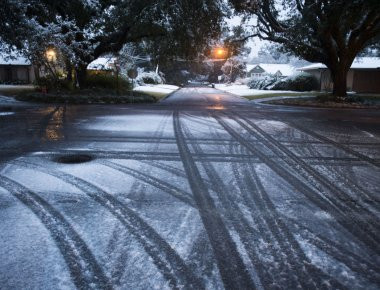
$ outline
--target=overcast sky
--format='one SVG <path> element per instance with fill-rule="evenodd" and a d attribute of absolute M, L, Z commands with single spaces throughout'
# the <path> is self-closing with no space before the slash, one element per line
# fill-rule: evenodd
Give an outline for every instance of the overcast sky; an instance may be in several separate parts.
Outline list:
<path fill-rule="evenodd" d="M 263 41 L 256 37 L 254 37 L 248 42 L 247 46 L 251 48 L 251 52 L 250 57 L 258 56 L 257 55 L 257 54 L 260 49 L 265 43 L 265 41 Z M 241 17 L 237 16 L 234 17 L 226 20 L 227 22 L 231 27 L 239 25 L 241 22 Z"/>

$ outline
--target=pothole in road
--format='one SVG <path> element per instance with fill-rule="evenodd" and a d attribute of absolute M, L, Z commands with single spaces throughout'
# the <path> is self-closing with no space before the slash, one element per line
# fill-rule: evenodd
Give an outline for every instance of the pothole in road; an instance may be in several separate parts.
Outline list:
<path fill-rule="evenodd" d="M 91 156 L 89 155 L 79 154 L 75 154 L 73 155 L 67 155 L 55 157 L 53 160 L 55 162 L 65 164 L 79 164 L 89 162 L 95 159 Z"/>

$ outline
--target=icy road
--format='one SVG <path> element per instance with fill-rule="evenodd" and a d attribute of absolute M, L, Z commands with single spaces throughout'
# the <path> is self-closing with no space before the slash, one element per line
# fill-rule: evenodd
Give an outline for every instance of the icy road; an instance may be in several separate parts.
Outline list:
<path fill-rule="evenodd" d="M 100 106 L 29 105 L 7 101 L 0 106 L 0 289 L 289 289 L 380 289 L 380 112 L 365 110 L 338 110 L 282 107 L 253 103 L 210 88 L 184 88 L 156 105 Z"/>

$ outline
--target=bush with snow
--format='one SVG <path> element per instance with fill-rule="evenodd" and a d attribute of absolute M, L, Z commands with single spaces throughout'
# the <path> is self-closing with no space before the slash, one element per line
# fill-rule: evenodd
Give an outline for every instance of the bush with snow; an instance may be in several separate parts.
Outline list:
<path fill-rule="evenodd" d="M 318 90 L 319 86 L 318 81 L 316 77 L 310 74 L 302 72 L 303 73 L 298 73 L 290 76 L 284 79 L 278 81 L 273 85 L 271 89 L 274 90 L 281 90 L 302 91 L 309 91 Z"/>
<path fill-rule="evenodd" d="M 150 72 L 139 72 L 138 76 L 136 79 L 136 80 L 139 85 L 152 84 L 163 84 L 164 82 L 164 81 L 163 77 L 159 74 L 153 71 L 148 71 Z"/>
<path fill-rule="evenodd" d="M 221 67 L 222 73 L 223 71 L 222 81 L 225 82 L 235 82 L 236 78 L 243 77 L 246 73 L 246 64 L 238 58 L 234 57 L 227 60 L 223 66 Z"/>
<path fill-rule="evenodd" d="M 278 90 L 301 91 L 309 91 L 318 90 L 319 86 L 317 79 L 312 75 L 307 73 L 301 72 L 303 73 L 298 73 L 285 78 L 282 78 L 278 76 L 269 74 L 259 77 L 254 77 L 249 80 L 247 84 L 251 89 L 268 90 Z"/>
<path fill-rule="evenodd" d="M 279 77 L 275 75 L 270 74 L 266 74 L 260 77 L 254 77 L 249 80 L 247 84 L 250 87 L 248 88 L 254 89 L 267 90 L 272 89 L 272 87 L 275 83 L 279 81 Z"/>

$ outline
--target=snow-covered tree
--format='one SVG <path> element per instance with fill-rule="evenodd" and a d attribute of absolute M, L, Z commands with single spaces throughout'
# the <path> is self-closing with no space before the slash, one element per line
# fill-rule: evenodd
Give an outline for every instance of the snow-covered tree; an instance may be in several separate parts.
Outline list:
<path fill-rule="evenodd" d="M 12 46 L 18 41 L 23 44 L 23 48 L 33 55 L 32 48 L 38 48 L 34 39 L 47 39 L 46 43 L 41 43 L 41 54 L 43 47 L 52 46 L 63 56 L 68 72 L 71 72 L 71 67 L 75 69 L 77 79 L 81 87 L 85 86 L 86 82 L 87 65 L 92 61 L 102 55 L 112 53 L 117 53 L 128 43 L 146 41 L 152 56 L 158 64 L 158 59 L 190 58 L 202 51 L 210 38 L 218 35 L 222 21 L 224 0 L 170 0 L 166 1 L 140 0 L 91 0 L 64 0 L 58 1 L 36 0 L 3 0 L 11 5 L 22 10 L 18 15 L 25 23 L 26 33 L 17 32 L 17 39 L 9 36 L 4 29 L 0 33 L 0 37 Z M 53 32 L 48 38 L 46 33 L 49 29 Z M 4 10 L 0 7 L 0 13 Z"/>
<path fill-rule="evenodd" d="M 281 44 L 283 51 L 292 53 L 310 62 L 320 62 L 325 64 L 331 72 L 334 85 L 333 92 L 334 96 L 346 96 L 347 73 L 356 55 L 363 50 L 366 46 L 370 45 L 372 40 L 380 34 L 380 0 L 357 0 L 353 1 L 339 0 L 330 1 L 318 0 L 229 0 L 237 11 L 252 19 L 256 19 L 256 23 L 247 33 L 245 39 L 257 36 L 263 39 Z"/>
<path fill-rule="evenodd" d="M 228 59 L 222 67 L 221 69 L 223 73 L 223 77 L 225 81 L 230 82 L 235 82 L 238 77 L 244 77 L 246 73 L 246 64 L 237 57 L 233 57 Z"/>

